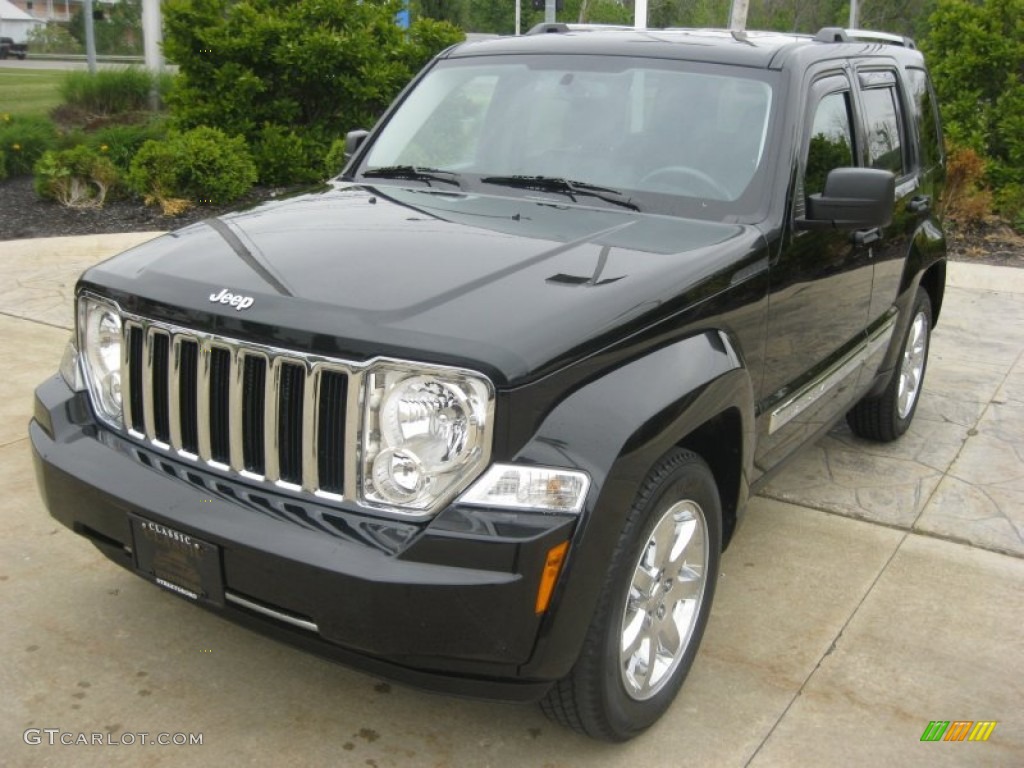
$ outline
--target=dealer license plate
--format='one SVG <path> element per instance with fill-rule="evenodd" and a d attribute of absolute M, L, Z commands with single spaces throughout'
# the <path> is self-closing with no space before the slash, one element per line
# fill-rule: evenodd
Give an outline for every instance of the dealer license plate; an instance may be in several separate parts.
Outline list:
<path fill-rule="evenodd" d="M 135 565 L 138 570 L 160 586 L 182 596 L 197 601 L 223 605 L 224 593 L 219 547 L 169 527 L 134 515 L 130 515 L 134 542 Z"/>

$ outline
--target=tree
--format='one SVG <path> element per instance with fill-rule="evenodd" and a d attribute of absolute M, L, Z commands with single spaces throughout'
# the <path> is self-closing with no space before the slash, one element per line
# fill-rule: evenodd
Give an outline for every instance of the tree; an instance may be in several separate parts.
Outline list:
<path fill-rule="evenodd" d="M 515 0 L 468 0 L 468 25 L 471 30 L 477 32 L 504 34 L 513 34 L 515 30 Z M 528 29 L 527 19 L 532 17 L 532 7 L 529 0 L 518 0 L 521 6 L 523 30 Z"/>
<path fill-rule="evenodd" d="M 57 22 L 48 22 L 44 25 L 38 25 L 28 32 L 27 40 L 30 50 L 34 53 L 80 54 L 84 52 L 84 47 L 69 31 L 68 24 Z"/>
<path fill-rule="evenodd" d="M 859 6 L 859 27 L 905 35 L 916 39 L 926 35 L 928 28 L 928 18 L 935 6 L 935 0 L 904 0 L 898 3 L 891 0 L 863 0 Z"/>
<path fill-rule="evenodd" d="M 462 39 L 464 35 L 450 24 L 429 19 L 417 19 L 406 32 L 395 25 L 395 15 L 402 5 L 396 0 L 167 0 L 164 6 L 166 56 L 180 67 L 178 79 L 168 101 L 176 125 L 186 129 L 206 124 L 249 140 L 263 181 L 281 183 L 318 177 L 331 143 L 352 128 L 371 126 L 412 76 L 440 50 Z"/>
<path fill-rule="evenodd" d="M 748 28 L 814 34 L 824 26 L 847 26 L 849 14 L 849 4 L 847 0 L 764 0 L 751 4 L 748 20 Z"/>
<path fill-rule="evenodd" d="M 115 4 L 106 4 L 94 6 L 104 14 L 102 20 L 94 20 L 94 30 L 96 51 L 101 54 L 133 55 L 142 53 L 141 10 L 141 0 L 121 0 Z M 69 26 L 71 34 L 81 46 L 85 46 L 84 6 L 80 5 L 73 13 Z"/>
<path fill-rule="evenodd" d="M 469 9 L 468 0 L 413 0 L 411 7 L 413 18 L 428 18 L 440 21 L 444 21 L 463 29 L 467 24 L 469 19 Z"/>

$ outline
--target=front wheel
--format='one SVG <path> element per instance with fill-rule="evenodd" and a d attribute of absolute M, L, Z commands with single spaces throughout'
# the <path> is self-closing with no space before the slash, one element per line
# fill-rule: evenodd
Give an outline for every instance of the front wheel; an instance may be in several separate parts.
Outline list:
<path fill-rule="evenodd" d="M 932 312 L 930 298 L 922 288 L 918 288 L 912 308 L 910 323 L 903 339 L 896 367 L 886 388 L 878 396 L 866 397 L 856 404 L 847 414 L 847 422 L 854 434 L 867 439 L 884 442 L 893 441 L 906 432 L 914 416 L 920 397 L 926 372 L 932 322 Z"/>
<path fill-rule="evenodd" d="M 555 721 L 590 736 L 611 741 L 626 741 L 652 725 L 669 708 L 694 661 L 709 615 L 716 584 L 721 546 L 721 506 L 714 478 L 706 463 L 691 451 L 675 450 L 661 459 L 642 484 L 613 555 L 599 602 L 579 660 L 566 678 L 556 684 L 541 703 L 543 711 Z"/>

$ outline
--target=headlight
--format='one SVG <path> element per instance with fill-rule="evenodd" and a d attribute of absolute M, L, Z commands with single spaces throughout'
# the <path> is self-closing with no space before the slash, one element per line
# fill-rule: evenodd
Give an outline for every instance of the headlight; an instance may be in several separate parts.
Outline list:
<path fill-rule="evenodd" d="M 385 362 L 372 368 L 366 376 L 365 407 L 362 435 L 361 496 L 364 503 L 383 505 L 413 514 L 428 514 L 460 491 L 482 471 L 489 458 L 494 395 L 492 386 L 487 379 L 469 372 L 451 369 L 418 368 Z"/>
<path fill-rule="evenodd" d="M 82 364 L 82 369 L 94 409 L 99 417 L 116 428 L 122 427 L 121 379 L 122 340 L 122 325 L 119 311 L 115 303 L 84 295 L 79 298 L 78 315 L 79 347 Z"/>

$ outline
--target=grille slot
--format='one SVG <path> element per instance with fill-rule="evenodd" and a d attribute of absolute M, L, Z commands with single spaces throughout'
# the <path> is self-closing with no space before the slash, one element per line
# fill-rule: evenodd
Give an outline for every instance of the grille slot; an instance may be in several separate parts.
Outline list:
<path fill-rule="evenodd" d="M 333 371 L 324 371 L 321 375 L 320 384 L 318 426 L 318 469 L 321 489 L 338 494 L 343 491 L 343 463 L 345 455 L 345 406 L 347 394 L 347 376 Z"/>
<path fill-rule="evenodd" d="M 278 439 L 280 480 L 300 485 L 302 479 L 302 429 L 305 371 L 302 366 L 286 363 L 281 366 L 278 407 Z"/>
<path fill-rule="evenodd" d="M 151 348 L 152 361 L 153 419 L 153 431 L 156 439 L 166 443 L 170 440 L 169 412 L 169 338 L 165 333 L 153 333 Z"/>
<path fill-rule="evenodd" d="M 230 439 L 229 430 L 231 354 L 228 350 L 215 346 L 210 352 L 209 403 L 210 456 L 215 461 L 225 464 L 230 463 Z"/>
<path fill-rule="evenodd" d="M 243 385 L 245 396 L 243 403 L 243 466 L 247 471 L 260 475 L 266 474 L 263 450 L 265 441 L 264 421 L 266 377 L 266 361 L 263 357 L 246 356 L 244 372 L 245 380 Z"/>
<path fill-rule="evenodd" d="M 195 340 L 181 340 L 178 347 L 179 367 L 177 380 L 179 384 L 179 414 L 181 433 L 181 449 L 195 455 L 198 455 L 198 402 L 197 398 L 199 346 Z"/>
<path fill-rule="evenodd" d="M 142 384 L 143 368 L 143 330 L 139 327 L 129 327 L 128 332 L 128 360 L 129 374 L 127 378 L 130 389 L 129 396 L 123 399 L 129 406 L 130 412 L 126 420 L 130 429 L 140 433 L 144 433 L 143 404 L 143 388 Z"/>
<path fill-rule="evenodd" d="M 330 499 L 346 495 L 345 441 L 351 433 L 346 419 L 351 370 L 345 363 L 223 338 L 130 316 L 125 318 L 124 394 L 125 420 L 129 435 L 188 460 L 244 476 L 251 481 L 279 484 L 292 491 L 327 494 Z"/>

